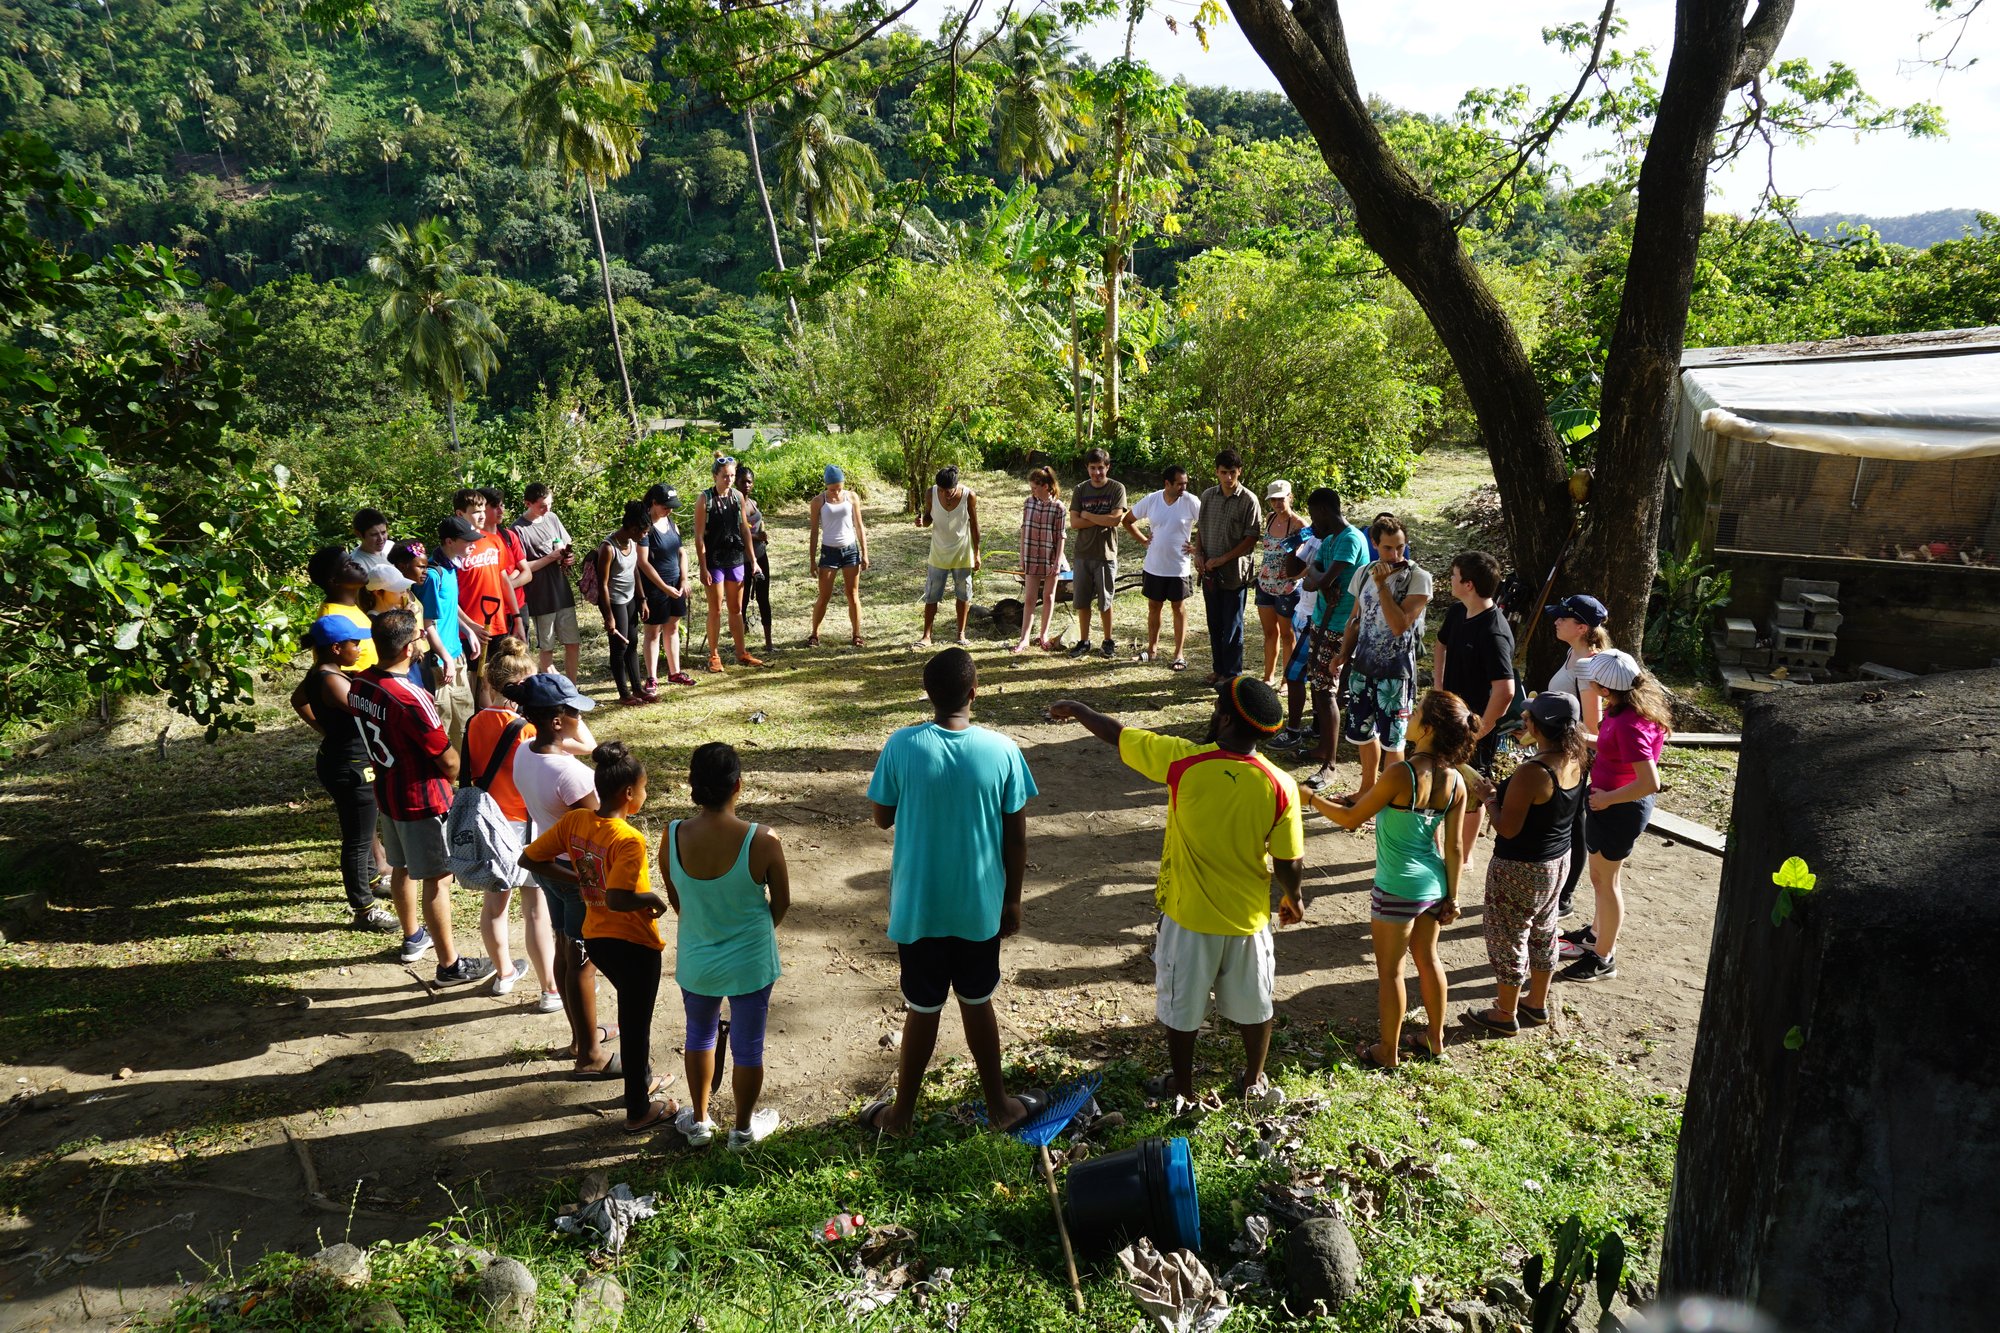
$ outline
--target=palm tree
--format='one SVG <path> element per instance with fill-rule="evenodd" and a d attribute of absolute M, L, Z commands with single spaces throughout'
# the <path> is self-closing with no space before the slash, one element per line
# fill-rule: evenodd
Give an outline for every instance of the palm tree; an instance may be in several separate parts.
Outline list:
<path fill-rule="evenodd" d="M 203 123 L 215 144 L 221 174 L 226 178 L 230 174 L 224 154 L 224 146 L 236 137 L 238 126 L 233 116 L 226 111 L 211 107 L 203 112 Z"/>
<path fill-rule="evenodd" d="M 454 83 L 454 92 L 456 97 L 462 92 L 459 81 L 466 72 L 467 68 L 464 61 L 456 50 L 447 50 L 444 55 L 443 62 Z"/>
<path fill-rule="evenodd" d="M 401 141 L 385 133 L 377 135 L 376 144 L 377 154 L 384 167 L 385 194 L 392 195 L 391 169 L 396 162 L 400 160 L 402 153 Z"/>
<path fill-rule="evenodd" d="M 516 21 L 525 42 L 519 54 L 527 80 L 508 110 L 521 124 L 525 160 L 551 162 L 569 182 L 582 181 L 595 240 L 614 352 L 635 438 L 641 431 L 622 347 L 596 195 L 597 188 L 628 173 L 639 158 L 639 115 L 651 104 L 647 90 L 627 77 L 625 68 L 650 48 L 650 39 L 615 29 L 582 0 L 517 0 Z"/>
<path fill-rule="evenodd" d="M 185 114 L 184 105 L 179 97 L 171 92 L 161 95 L 158 105 L 161 116 L 173 129 L 182 152 L 185 153 L 185 142 L 181 127 Z"/>
<path fill-rule="evenodd" d="M 117 107 L 114 120 L 115 126 L 124 137 L 129 155 L 133 152 L 133 136 L 141 130 L 142 122 L 137 109 L 128 103 Z"/>
<path fill-rule="evenodd" d="M 994 106 L 992 123 L 999 167 L 1032 179 L 1045 178 L 1053 167 L 1065 161 L 1078 145 L 1077 127 L 1088 120 L 1081 112 L 1068 73 L 1075 47 L 1058 31 L 1051 16 L 1039 15 L 1022 22 L 1001 40 L 994 62 Z"/>
<path fill-rule="evenodd" d="M 469 383 L 483 387 L 506 340 L 485 307 L 499 289 L 498 281 L 466 273 L 464 251 L 441 218 L 425 218 L 413 230 L 395 223 L 382 226 L 380 247 L 367 263 L 370 272 L 384 288 L 384 299 L 365 324 L 362 336 L 377 344 L 383 365 L 393 365 L 404 387 L 423 392 L 446 409 L 451 449 L 459 450 L 455 406 L 467 396 Z"/>
<path fill-rule="evenodd" d="M 763 169 L 756 128 L 753 105 L 745 104 L 743 111 L 746 138 L 758 195 L 766 223 L 777 271 L 782 274 L 786 268 L 780 237 Z M 801 325 L 796 299 L 787 292 L 787 299 L 792 325 L 795 330 Z"/>
<path fill-rule="evenodd" d="M 879 166 L 873 149 L 841 131 L 849 110 L 844 92 L 829 81 L 813 92 L 801 91 L 792 97 L 775 152 L 780 172 L 780 188 L 789 206 L 803 206 L 816 260 L 821 255 L 820 222 L 844 226 L 856 210 L 867 206 L 873 181 L 879 176 Z"/>
<path fill-rule="evenodd" d="M 183 27 L 181 34 L 182 42 L 196 53 L 204 50 L 207 40 L 207 35 L 204 29 L 198 24 L 191 21 Z"/>

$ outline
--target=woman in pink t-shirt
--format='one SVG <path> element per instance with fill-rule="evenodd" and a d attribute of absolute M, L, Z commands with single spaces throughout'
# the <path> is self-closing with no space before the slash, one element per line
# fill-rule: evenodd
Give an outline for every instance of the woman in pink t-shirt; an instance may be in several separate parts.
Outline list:
<path fill-rule="evenodd" d="M 1616 977 L 1615 950 L 1624 912 L 1621 868 L 1650 822 L 1656 793 L 1661 789 L 1658 764 L 1671 730 L 1671 708 L 1665 692 L 1632 655 L 1613 649 L 1594 654 L 1582 668 L 1601 713 L 1591 771 L 1585 834 L 1589 871 L 1595 893 L 1596 912 L 1593 924 L 1563 934 L 1563 955 L 1573 961 L 1558 974 L 1561 980 L 1589 982 Z"/>

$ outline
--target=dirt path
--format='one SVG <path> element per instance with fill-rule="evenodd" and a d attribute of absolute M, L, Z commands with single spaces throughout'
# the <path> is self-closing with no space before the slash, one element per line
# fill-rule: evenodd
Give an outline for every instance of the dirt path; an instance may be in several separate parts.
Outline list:
<path fill-rule="evenodd" d="M 507 997 L 429 990 L 369 940 L 339 932 L 331 949 L 285 963 L 262 1004 L 242 999 L 159 1013 L 118 1036 L 67 1048 L 58 1060 L 8 1069 L 15 1088 L 64 1088 L 68 1104 L 7 1124 L 0 1159 L 48 1158 L 0 1241 L 0 1324 L 19 1329 L 110 1327 L 165 1303 L 208 1262 L 240 1269 L 265 1250 L 413 1235 L 449 1212 L 638 1157 L 681 1150 L 676 1143 L 635 1144 L 618 1133 L 617 1084 L 572 1081 L 553 1049 L 567 1037 L 560 1017 L 531 1014 L 532 984 Z M 707 732 L 738 737 L 750 772 L 745 813 L 778 829 L 795 870 L 794 908 L 781 936 L 787 976 L 774 993 L 767 1100 L 793 1122 L 831 1118 L 890 1081 L 896 1056 L 884 1038 L 899 1026 L 895 955 L 884 934 L 890 837 L 868 824 L 860 795 L 883 736 L 919 718 L 916 657 L 899 645 L 813 658 L 791 648 L 768 675 L 703 687 L 701 706 L 621 715 L 619 731 L 672 770 Z M 1025 931 L 1007 948 L 1000 1014 L 1012 1045 L 1067 1032 L 1091 1055 L 1151 1041 L 1152 888 L 1164 815 L 1162 793 L 1121 766 L 1110 748 L 1042 718 L 1048 701 L 1074 691 L 1145 721 L 1182 728 L 1204 709 L 1197 680 L 1138 665 L 1011 659 L 994 643 L 981 646 L 980 718 L 1021 742 L 1043 793 L 1033 802 Z M 1563 990 L 1560 1035 L 1584 1034 L 1665 1087 L 1683 1084 L 1698 1012 L 1720 862 L 1649 836 L 1627 870 L 1630 913 L 1618 981 Z M 1279 1009 L 1295 1051 L 1360 1033 L 1374 1021 L 1374 986 L 1366 916 L 1373 841 L 1310 820 L 1307 921 L 1278 937 Z M 301 881 L 289 857 L 303 857 L 321 883 L 331 819 L 308 795 L 281 821 L 297 848 L 210 855 L 194 867 L 211 876 L 235 862 L 265 900 Z M 1444 935 L 1455 1010 L 1492 996 L 1476 905 Z M 907 643 L 910 608 L 879 595 L 870 609 L 872 644 Z M 310 752 L 300 736 L 281 734 L 271 763 L 296 792 Z M 654 1027 L 656 1067 L 678 1071 L 679 1015 L 663 1007 Z M 328 1205 L 307 1203 L 301 1159 L 279 1122 L 303 1139 Z M 644 823 L 654 841 L 679 798 L 659 785 Z M 248 768 L 261 737 L 225 744 L 216 761 Z M 804 589 L 781 581 L 781 619 L 802 618 Z M 76 801 L 36 778 L 24 801 Z M 334 930 L 272 913 L 272 930 Z M 884 523 L 877 550 L 916 544 Z M 460 894 L 457 918 L 471 937 L 471 900 Z M 940 1055 L 964 1054 L 951 1023 Z M 771 713 L 765 728 L 742 722 L 751 707 Z M 193 818 L 227 821 L 243 813 L 226 807 Z M 316 898 L 308 914 L 323 923 L 333 914 Z"/>

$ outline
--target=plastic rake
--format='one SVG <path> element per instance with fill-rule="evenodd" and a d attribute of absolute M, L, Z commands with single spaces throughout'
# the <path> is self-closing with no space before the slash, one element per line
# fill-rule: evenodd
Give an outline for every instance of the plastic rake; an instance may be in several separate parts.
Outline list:
<path fill-rule="evenodd" d="M 1036 1148 L 1038 1160 L 1053 1211 L 1075 1309 L 1081 1314 L 1085 1307 L 1071 1241 L 1067 1230 L 1053 1168 L 1047 1145 L 1065 1130 L 1076 1115 L 1094 1096 L 1100 1084 L 1100 1076 L 1091 1074 L 1066 1087 L 1051 1090 L 1047 1104 L 1041 1111 L 1007 1130 L 1009 1135 Z"/>

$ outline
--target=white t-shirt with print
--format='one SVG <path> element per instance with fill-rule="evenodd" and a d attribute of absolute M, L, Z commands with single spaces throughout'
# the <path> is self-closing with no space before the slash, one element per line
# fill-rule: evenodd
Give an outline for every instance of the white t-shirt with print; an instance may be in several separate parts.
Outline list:
<path fill-rule="evenodd" d="M 1371 573 L 1376 561 L 1357 570 L 1348 589 L 1357 597 L 1359 621 L 1352 661 L 1357 672 L 1375 678 L 1389 678 L 1414 670 L 1416 652 L 1422 641 L 1424 618 L 1420 613 L 1402 635 L 1393 634 L 1382 612 L 1381 598 Z M 1401 605 L 1413 596 L 1430 596 L 1434 588 L 1431 574 L 1413 562 L 1409 562 L 1389 574 L 1387 582 L 1390 593 Z"/>
<path fill-rule="evenodd" d="M 1185 578 L 1192 576 L 1193 564 L 1185 550 L 1200 512 L 1200 502 L 1191 490 L 1184 490 L 1178 499 L 1170 504 L 1161 490 L 1149 493 L 1132 506 L 1130 512 L 1135 522 L 1143 520 L 1150 525 L 1150 540 L 1142 566 L 1144 572 L 1158 577 Z"/>

